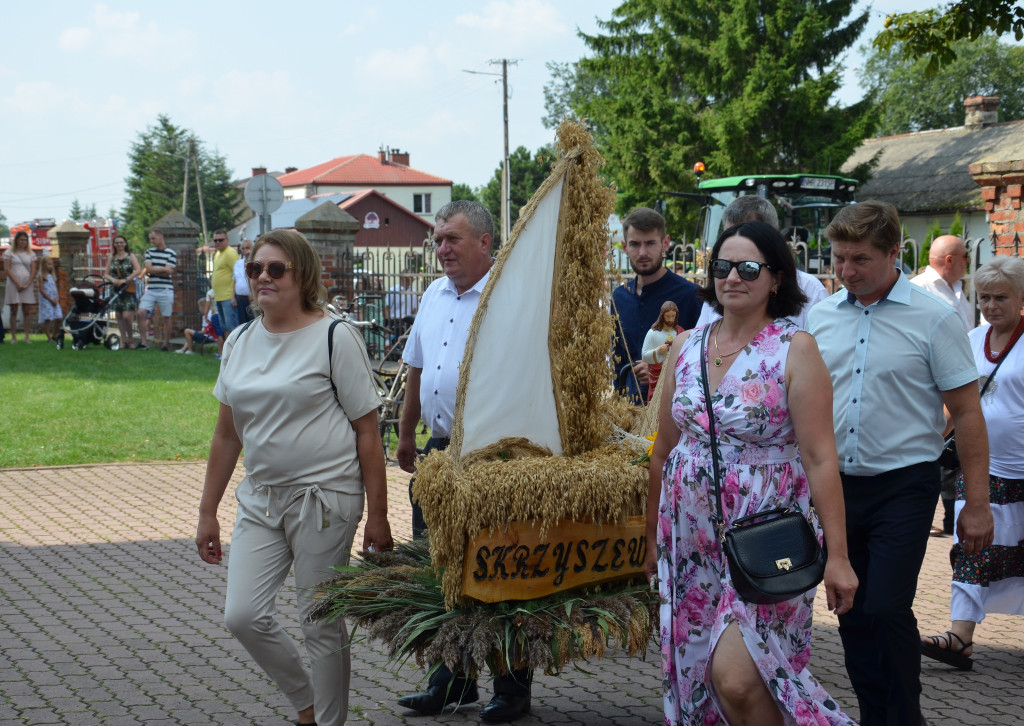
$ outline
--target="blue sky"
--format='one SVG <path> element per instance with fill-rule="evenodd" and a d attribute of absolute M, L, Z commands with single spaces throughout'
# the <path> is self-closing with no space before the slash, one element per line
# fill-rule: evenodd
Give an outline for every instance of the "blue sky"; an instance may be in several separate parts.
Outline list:
<path fill-rule="evenodd" d="M 65 218 L 74 198 L 103 212 L 121 207 L 129 146 L 163 112 L 177 125 L 193 129 L 207 145 L 225 156 L 236 177 L 248 176 L 252 167 L 306 167 L 340 155 L 376 152 L 382 144 L 410 152 L 412 167 L 476 187 L 490 179 L 503 154 L 500 78 L 463 72 L 501 72 L 489 62 L 504 57 L 518 61 L 510 70 L 510 146 L 534 149 L 553 140 L 553 132 L 543 127 L 543 86 L 549 76 L 544 63 L 576 60 L 586 52 L 575 31 L 596 32 L 596 18 L 608 19 L 618 0 L 491 0 L 479 3 L 400 1 L 365 3 L 314 0 L 296 5 L 253 0 L 181 0 L 175 3 L 62 0 L 4 2 L 5 36 L 0 56 L 0 210 L 11 224 L 37 217 Z M 876 0 L 864 44 L 879 31 L 885 12 L 929 7 L 937 2 Z M 845 60 L 847 82 L 839 101 L 849 104 L 861 97 L 854 72 L 862 58 L 853 50 Z"/>

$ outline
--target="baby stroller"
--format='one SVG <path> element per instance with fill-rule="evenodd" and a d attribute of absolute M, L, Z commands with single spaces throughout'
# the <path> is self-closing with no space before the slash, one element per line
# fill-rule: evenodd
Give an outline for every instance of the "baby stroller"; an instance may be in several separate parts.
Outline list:
<path fill-rule="evenodd" d="M 87 347 L 90 343 L 97 344 L 103 343 L 108 349 L 115 351 L 121 348 L 121 337 L 115 333 L 108 333 L 109 319 L 109 310 L 112 302 L 126 292 L 116 290 L 112 284 L 103 280 L 102 276 L 95 274 L 89 274 L 69 290 L 73 303 L 72 308 L 64 320 L 57 336 L 57 350 L 64 348 L 66 334 L 70 334 L 72 350 L 81 350 Z"/>

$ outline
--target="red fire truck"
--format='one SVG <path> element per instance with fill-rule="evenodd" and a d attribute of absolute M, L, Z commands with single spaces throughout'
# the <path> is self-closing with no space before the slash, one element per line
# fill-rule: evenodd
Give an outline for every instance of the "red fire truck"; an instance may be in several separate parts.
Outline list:
<path fill-rule="evenodd" d="M 86 251 L 92 255 L 105 255 L 110 253 L 112 249 L 112 240 L 117 232 L 117 220 L 97 218 L 76 223 L 90 232 L 89 245 Z M 35 249 L 49 252 L 56 239 L 49 236 L 50 231 L 58 225 L 54 218 L 38 218 L 30 221 L 10 226 L 10 236 L 12 240 L 17 232 L 24 231 L 29 235 L 30 245 Z"/>

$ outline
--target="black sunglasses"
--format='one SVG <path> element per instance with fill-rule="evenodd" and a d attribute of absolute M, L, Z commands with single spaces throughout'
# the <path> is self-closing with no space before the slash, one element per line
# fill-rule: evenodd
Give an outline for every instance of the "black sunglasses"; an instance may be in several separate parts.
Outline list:
<path fill-rule="evenodd" d="M 724 279 L 728 277 L 732 269 L 735 268 L 741 280 L 750 281 L 756 280 L 759 276 L 762 268 L 772 269 L 769 264 L 753 261 L 733 261 L 715 258 L 710 261 L 710 271 L 712 276 L 719 279 Z"/>
<path fill-rule="evenodd" d="M 293 263 L 276 261 L 270 262 L 265 265 L 261 262 L 247 262 L 244 267 L 247 278 L 258 278 L 266 268 L 267 273 L 271 279 L 280 279 L 288 269 L 293 269 Z"/>

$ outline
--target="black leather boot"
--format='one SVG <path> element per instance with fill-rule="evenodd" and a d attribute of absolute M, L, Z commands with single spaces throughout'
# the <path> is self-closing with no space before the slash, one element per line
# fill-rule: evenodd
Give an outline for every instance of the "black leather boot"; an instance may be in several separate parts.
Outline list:
<path fill-rule="evenodd" d="M 476 681 L 456 676 L 442 663 L 439 668 L 432 674 L 428 682 L 428 687 L 425 692 L 400 698 L 397 704 L 401 707 L 410 709 L 422 715 L 435 715 L 441 713 L 445 706 L 453 703 L 458 705 L 476 702 L 479 698 Z"/>
<path fill-rule="evenodd" d="M 482 721 L 490 723 L 500 723 L 512 721 L 530 712 L 532 677 L 532 669 L 512 671 L 508 674 L 496 677 L 494 683 L 494 695 L 490 702 L 481 710 L 480 715 Z"/>

